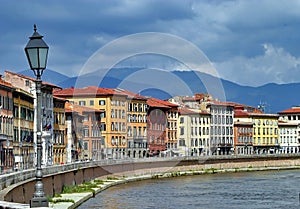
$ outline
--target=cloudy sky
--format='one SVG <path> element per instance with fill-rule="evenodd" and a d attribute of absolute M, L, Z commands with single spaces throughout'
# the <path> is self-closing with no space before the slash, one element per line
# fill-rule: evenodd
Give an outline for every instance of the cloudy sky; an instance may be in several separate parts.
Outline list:
<path fill-rule="evenodd" d="M 36 23 L 40 34 L 45 35 L 44 39 L 50 47 L 48 67 L 69 76 L 74 76 L 78 74 L 85 64 L 97 51 L 115 40 L 133 34 L 149 32 L 168 34 L 182 39 L 193 44 L 200 49 L 213 65 L 220 76 L 225 79 L 244 85 L 257 86 L 272 82 L 277 83 L 283 83 L 300 82 L 300 0 L 285 1 L 281 0 L 229 0 L 186 1 L 178 0 L 127 0 L 121 1 L 107 0 L 65 0 L 39 1 L 35 0 L 19 1 L 12 1 L 0 0 L 0 71 L 2 72 L 7 69 L 17 72 L 29 68 L 24 53 L 24 47 L 33 32 L 33 24 Z M 146 59 L 138 56 L 126 61 L 122 65 L 151 65 L 151 58 Z M 170 60 L 159 62 L 161 68 L 171 65 L 174 69 L 177 65 Z M 107 59 L 123 50 L 120 48 L 112 53 L 107 54 Z M 161 47 L 166 48 L 162 43 Z M 181 51 L 177 49 L 173 51 Z"/>

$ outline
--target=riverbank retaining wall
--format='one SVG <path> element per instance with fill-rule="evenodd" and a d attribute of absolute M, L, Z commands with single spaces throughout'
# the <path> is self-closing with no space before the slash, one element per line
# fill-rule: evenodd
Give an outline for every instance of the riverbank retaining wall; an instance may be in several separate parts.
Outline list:
<path fill-rule="evenodd" d="M 271 156 L 233 156 L 211 157 L 187 158 L 173 158 L 167 159 L 153 158 L 141 160 L 116 161 L 104 164 L 100 162 L 84 163 L 74 167 L 58 169 L 51 168 L 53 172 L 47 171 L 43 178 L 44 190 L 47 196 L 52 196 L 57 193 L 61 193 L 64 186 L 77 185 L 94 179 L 99 177 L 108 176 L 133 176 L 150 174 L 151 175 L 156 175 L 171 172 L 198 171 L 204 170 L 223 169 L 233 169 L 277 167 L 300 167 L 300 155 L 275 156 L 269 155 Z M 28 204 L 33 195 L 35 183 L 35 178 L 30 178 L 13 184 L 3 189 L 0 193 L 0 200 L 4 201 Z"/>

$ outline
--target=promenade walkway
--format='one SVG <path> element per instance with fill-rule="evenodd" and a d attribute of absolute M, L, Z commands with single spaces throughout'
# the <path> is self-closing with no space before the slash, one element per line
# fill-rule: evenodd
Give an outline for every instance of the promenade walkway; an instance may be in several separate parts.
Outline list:
<path fill-rule="evenodd" d="M 133 170 L 122 172 L 111 173 L 105 176 L 101 176 L 97 178 L 97 186 L 93 187 L 94 192 L 63 194 L 53 198 L 56 202 L 55 204 L 50 202 L 50 208 L 65 209 L 71 209 L 77 207 L 85 201 L 93 197 L 98 193 L 112 186 L 119 184 L 146 179 L 160 178 L 165 177 L 172 177 L 186 175 L 197 175 L 205 173 L 226 172 L 253 171 L 266 170 L 275 169 L 273 170 L 286 169 L 300 169 L 300 155 L 286 156 L 285 157 L 272 155 L 274 156 L 247 156 L 250 158 L 244 157 L 229 156 L 223 157 L 210 157 L 204 160 L 203 158 L 163 159 L 154 159 L 132 160 L 119 161 L 101 162 L 91 162 L 74 165 L 68 165 L 68 168 L 63 166 L 44 168 L 47 175 L 58 173 L 56 169 L 60 168 L 60 172 L 66 172 L 73 171 L 79 168 L 108 165 L 112 168 L 111 166 L 115 166 L 123 168 L 126 167 L 124 162 L 129 162 L 136 167 L 138 166 L 134 163 L 152 164 L 158 161 L 175 161 L 179 163 L 173 168 L 165 168 L 155 169 L 153 166 L 151 169 Z M 22 171 L 25 172 L 30 172 L 26 178 L 23 174 L 21 178 L 2 175 L 0 177 L 1 182 L 5 180 L 11 185 L 19 181 L 21 182 L 31 177 L 34 171 Z M 0 209 L 4 208 L 9 209 L 29 208 L 29 204 L 23 204 L 0 201 Z M 4 198 L 4 190 L 8 188 L 6 186 L 0 193 L 0 198 Z M 66 199 L 73 202 L 65 202 Z M 175 165 L 172 162 L 171 165 Z"/>

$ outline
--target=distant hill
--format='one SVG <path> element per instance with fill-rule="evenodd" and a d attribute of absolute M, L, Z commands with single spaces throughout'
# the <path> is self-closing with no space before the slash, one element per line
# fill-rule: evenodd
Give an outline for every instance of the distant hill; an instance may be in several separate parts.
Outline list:
<path fill-rule="evenodd" d="M 43 71 L 42 80 L 54 84 L 59 84 L 59 83 L 67 80 L 70 78 L 67 76 L 50 69 L 47 69 Z M 34 78 L 35 78 L 35 76 L 32 70 L 25 70 L 17 73 L 24 75 Z"/>
<path fill-rule="evenodd" d="M 52 70 L 46 70 L 43 75 L 43 80 L 60 86 L 64 88 L 72 87 L 81 87 L 94 85 L 97 86 L 111 88 L 118 88 L 120 86 L 134 92 L 138 92 L 146 96 L 151 96 L 162 99 L 166 99 L 171 96 L 170 92 L 164 90 L 164 88 L 154 88 L 150 85 L 155 79 L 157 80 L 161 79 L 161 75 L 154 70 L 151 74 L 147 74 L 146 78 L 140 79 L 129 79 L 131 75 L 139 74 L 143 75 L 143 68 L 125 68 L 113 68 L 103 76 L 100 71 L 82 75 L 79 77 L 68 77 Z M 226 100 L 245 104 L 256 107 L 261 103 L 264 103 L 266 112 L 269 113 L 276 113 L 292 106 L 300 104 L 300 98 L 296 92 L 300 92 L 300 83 L 282 84 L 278 84 L 272 83 L 257 87 L 243 86 L 237 84 L 226 80 L 220 79 L 226 95 Z M 173 71 L 168 78 L 161 82 L 160 86 L 167 87 L 174 90 L 179 95 L 181 89 L 178 86 L 178 82 L 177 78 L 183 83 L 187 85 L 193 93 L 207 91 L 201 80 L 209 81 L 210 85 L 213 85 L 219 79 L 207 74 L 196 72 L 197 76 L 191 71 Z M 33 77 L 32 71 L 26 71 L 26 75 Z"/>

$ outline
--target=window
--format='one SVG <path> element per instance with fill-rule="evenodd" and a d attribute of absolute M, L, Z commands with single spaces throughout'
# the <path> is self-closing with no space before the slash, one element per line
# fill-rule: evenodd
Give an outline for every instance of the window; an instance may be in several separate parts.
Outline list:
<path fill-rule="evenodd" d="M 30 86 L 30 81 L 28 80 L 25 81 L 25 86 Z"/>
<path fill-rule="evenodd" d="M 100 115 L 101 118 L 105 118 L 106 116 L 106 112 L 104 110 Z"/>
<path fill-rule="evenodd" d="M 115 127 L 114 129 L 114 123 L 111 123 L 111 131 L 114 131 Z"/>
<path fill-rule="evenodd" d="M 89 116 L 88 115 L 84 115 L 83 121 L 88 121 L 89 120 Z"/>
<path fill-rule="evenodd" d="M 14 106 L 14 110 L 13 114 L 14 118 L 18 118 L 19 116 L 19 111 L 17 110 L 19 110 L 17 106 Z"/>
<path fill-rule="evenodd" d="M 94 106 L 94 100 L 90 100 L 90 102 L 89 100 L 90 106 Z"/>
<path fill-rule="evenodd" d="M 133 114 L 133 118 L 132 122 L 137 122 L 137 118 L 136 114 Z"/>
<path fill-rule="evenodd" d="M 111 118 L 115 118 L 115 112 L 113 108 L 111 111 Z"/>
<path fill-rule="evenodd" d="M 21 108 L 21 117 L 22 119 L 26 119 L 26 108 L 22 107 Z"/>
<path fill-rule="evenodd" d="M 105 136 L 102 136 L 101 141 L 101 145 L 103 145 L 104 147 L 105 143 Z"/>
<path fill-rule="evenodd" d="M 86 101 L 79 101 L 79 105 L 82 106 L 86 106 Z"/>
<path fill-rule="evenodd" d="M 114 145 L 115 144 L 115 140 L 113 135 L 111 139 L 111 144 Z"/>
<path fill-rule="evenodd" d="M 105 105 L 105 100 L 99 100 L 99 105 Z"/>
<path fill-rule="evenodd" d="M 143 105 L 141 104 L 138 105 L 139 109 L 139 112 L 142 112 L 143 110 Z"/>
<path fill-rule="evenodd" d="M 93 125 L 92 128 L 92 137 L 100 137 L 101 135 L 100 131 L 100 127 Z"/>
<path fill-rule="evenodd" d="M 130 126 L 128 126 L 128 133 L 127 131 L 128 135 L 128 136 L 132 136 L 132 127 Z"/>
<path fill-rule="evenodd" d="M 83 133 L 85 137 L 88 137 L 89 135 L 89 127 L 88 126 L 84 126 L 83 131 L 85 133 Z"/>
<path fill-rule="evenodd" d="M 180 121 L 181 124 L 184 123 L 184 118 L 182 117 L 181 116 Z"/>
<path fill-rule="evenodd" d="M 179 142 L 179 146 L 185 146 L 185 140 L 184 139 L 180 139 Z"/>
<path fill-rule="evenodd" d="M 84 141 L 83 145 L 83 149 L 86 150 L 88 150 L 88 142 L 86 141 Z"/>
<path fill-rule="evenodd" d="M 101 124 L 101 131 L 106 131 L 106 125 L 103 121 Z"/>
<path fill-rule="evenodd" d="M 125 132 L 126 130 L 126 126 L 124 122 L 122 124 L 122 131 Z M 121 124 L 121 123 L 120 122 L 120 124 Z"/>
<path fill-rule="evenodd" d="M 180 127 L 180 135 L 184 135 L 184 127 Z"/>

